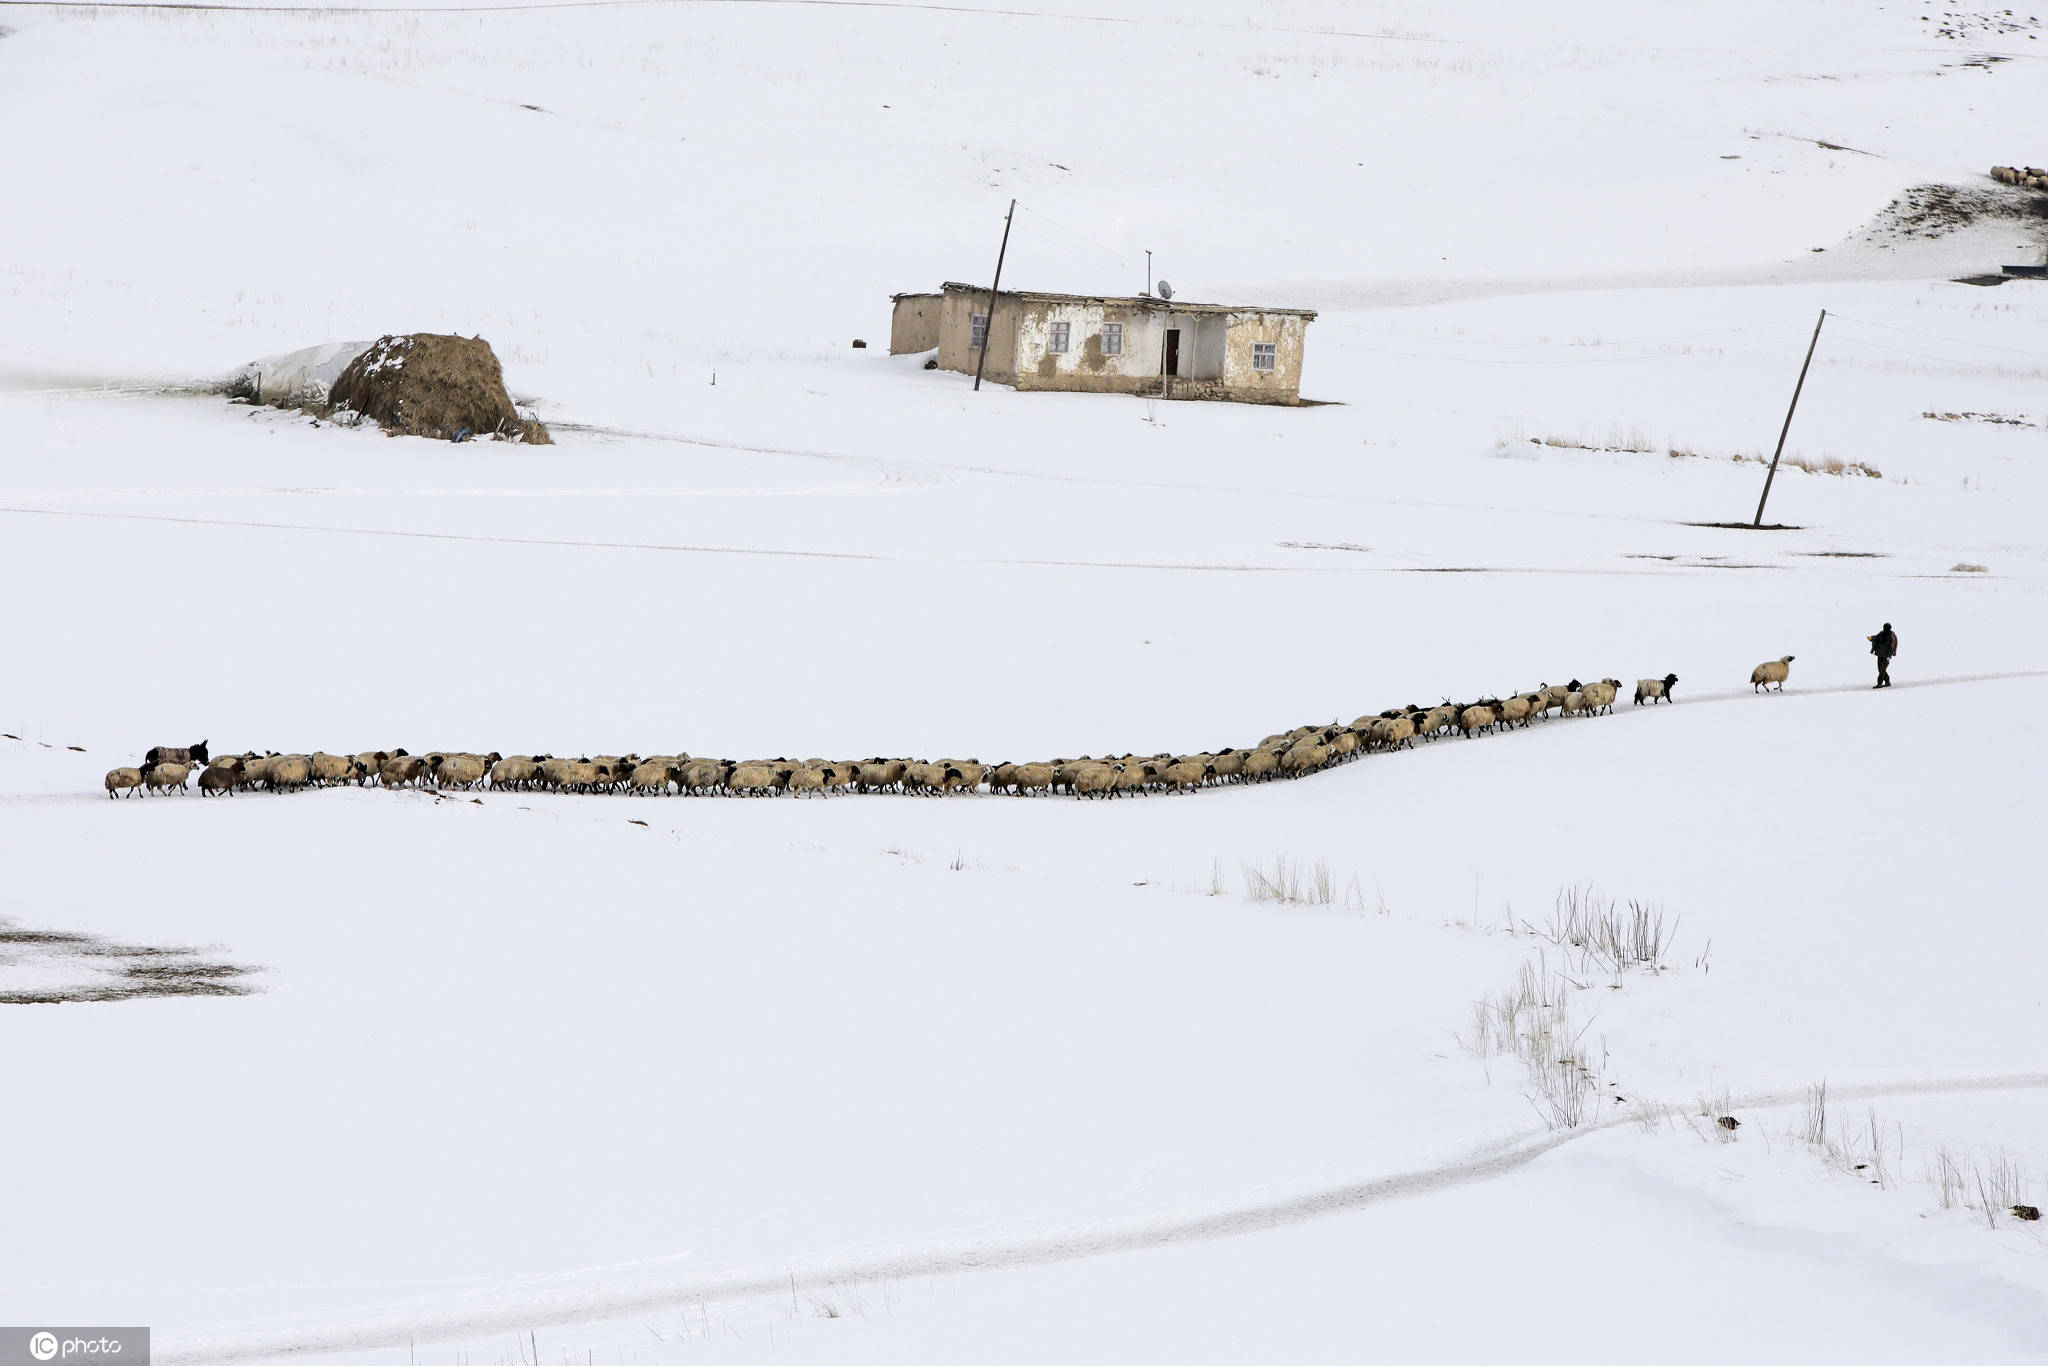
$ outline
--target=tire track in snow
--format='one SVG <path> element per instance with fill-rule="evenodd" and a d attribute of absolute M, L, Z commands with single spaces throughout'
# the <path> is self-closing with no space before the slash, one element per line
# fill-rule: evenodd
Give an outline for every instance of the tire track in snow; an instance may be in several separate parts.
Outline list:
<path fill-rule="evenodd" d="M 1447 1162 L 1331 1187 L 1283 1199 L 1017 1238 L 933 1244 L 601 1289 L 556 1285 L 531 1277 L 509 1282 L 471 1306 L 397 1312 L 347 1325 L 160 1341 L 154 1359 L 179 1366 L 391 1348 L 608 1319 L 696 1304 L 915 1277 L 1025 1268 L 1252 1234 L 1504 1177 L 1577 1140 L 1640 1122 L 1639 1115 L 1619 1115 L 1572 1131 L 1528 1131 L 1479 1146 Z M 1829 1096 L 1853 1101 L 2048 1089 L 2048 1072 L 1830 1085 Z M 1807 1087 L 1755 1091 L 1729 1099 L 1730 1111 L 1779 1108 L 1806 1103 Z M 1654 1109 L 1659 1120 L 1688 1112 L 1682 1104 L 1666 1103 Z"/>

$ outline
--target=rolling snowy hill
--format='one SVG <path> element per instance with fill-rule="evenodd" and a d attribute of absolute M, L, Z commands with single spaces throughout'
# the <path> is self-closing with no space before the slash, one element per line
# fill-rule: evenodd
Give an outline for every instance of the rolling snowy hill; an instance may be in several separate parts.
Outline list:
<path fill-rule="evenodd" d="M 252 995 L 0 1007 L 13 1239 L 0 1240 L 0 1289 L 13 1323 L 150 1323 L 167 1362 L 328 1353 L 367 1363 L 1267 1361 L 2004 1360 L 2038 1355 L 2048 1309 L 2042 1226 L 2009 1213 L 2048 1194 L 2038 843 L 2048 670 L 2048 294 L 1950 282 L 2040 257 L 2048 216 L 1983 170 L 2021 161 L 2044 94 L 2037 24 L 2020 14 L 1838 4 L 1519 7 L 1202 2 L 1052 11 L 966 4 L 680 3 L 243 10 L 7 5 L 1 61 L 0 382 L 0 868 L 0 995 L 107 979 L 106 946 L 200 949 L 259 988 Z M 1300 781 L 1113 802 L 973 796 L 750 800 L 360 791 L 108 802 L 100 775 L 158 742 L 263 749 L 1040 757 L 1209 749 L 1413 702 L 1674 671 L 1678 703 L 1376 755 Z M 1013 392 L 884 354 L 890 293 L 988 277 L 1009 199 L 1020 201 L 1004 279 L 1047 290 L 1136 292 L 1152 259 L 1184 297 L 1314 307 L 1301 410 Z M 227 402 L 207 386 L 255 356 L 413 328 L 484 335 L 556 434 L 552 448 L 400 440 Z M 1547 930 L 1571 895 L 1663 917 L 1653 961 L 1617 968 Z M 1743 532 L 1800 360 L 1828 309 L 1770 507 L 1787 532 Z M 1497 1037 L 1522 981 L 1524 1019 L 1574 1060 L 1565 1090 Z M 1893 692 L 1872 692 L 1864 638 L 1889 619 L 1904 639 Z M 1796 655 L 1785 696 L 1752 693 L 1752 664 Z"/>

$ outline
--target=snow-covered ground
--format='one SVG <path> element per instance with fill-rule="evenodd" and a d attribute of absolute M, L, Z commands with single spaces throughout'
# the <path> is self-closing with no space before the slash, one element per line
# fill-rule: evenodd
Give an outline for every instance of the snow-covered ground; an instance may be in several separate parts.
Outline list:
<path fill-rule="evenodd" d="M 2007 1208 L 2048 1196 L 2048 944 L 2037 931 L 2048 686 L 2048 293 L 1948 282 L 2039 257 L 2044 220 L 1982 170 L 2044 158 L 2016 141 L 2045 94 L 2032 19 L 1823 3 L 1538 9 L 1266 0 L 1260 5 L 699 4 L 390 12 L 8 7 L 1 66 L 0 242 L 0 840 L 0 996 L 111 980 L 102 943 L 248 968 L 256 994 L 0 1008 L 9 1322 L 151 1323 L 166 1360 L 209 1362 L 324 1351 L 368 1363 L 1145 1361 L 2015 1359 L 2048 1340 L 2048 1246 Z M 362 792 L 107 802 L 99 776 L 152 746 L 1025 758 L 1245 745 L 1289 725 L 1548 682 L 1674 673 L 1679 703 L 1369 758 L 1300 782 L 1108 803 L 978 797 L 744 801 Z M 1315 307 L 1301 410 L 1011 393 L 886 354 L 888 293 L 986 276 L 1008 198 L 1021 200 L 1005 278 L 1028 288 L 1135 291 L 1149 250 L 1183 296 Z M 391 440 L 203 393 L 252 357 L 413 328 L 486 335 L 556 435 L 549 448 Z M 1487 1045 L 1475 1015 L 1529 974 L 1563 1014 L 1592 1099 L 1565 1125 L 1522 1059 Z M 1663 914 L 1661 966 L 1603 970 L 1543 932 L 1569 888 Z M 1763 535 L 1698 524 L 1746 520 L 1819 309 L 1829 313 L 1787 456 L 1875 474 L 1779 471 Z M 1901 205 L 1922 184 L 1954 184 L 2012 212 L 1932 235 Z M 1904 639 L 1895 691 L 1872 693 L 1864 638 L 1889 619 Z M 1281 860 L 1330 880 L 1327 903 L 1254 898 Z M 1786 695 L 1753 696 L 1750 666 L 1791 653 Z"/>

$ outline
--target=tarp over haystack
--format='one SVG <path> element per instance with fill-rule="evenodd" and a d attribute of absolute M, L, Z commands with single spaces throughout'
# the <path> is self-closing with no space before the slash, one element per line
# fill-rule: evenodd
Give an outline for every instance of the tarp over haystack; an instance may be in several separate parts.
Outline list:
<path fill-rule="evenodd" d="M 349 363 L 332 385 L 327 399 L 336 419 L 346 411 L 375 422 L 389 435 L 413 435 L 448 440 L 491 436 L 540 444 L 552 444 L 542 423 L 518 414 L 505 386 L 500 365 L 490 345 L 481 339 L 425 333 L 383 336 Z"/>
<path fill-rule="evenodd" d="M 372 346 L 370 341 L 355 341 L 324 344 L 251 362 L 228 379 L 228 395 L 261 404 L 285 407 L 316 407 L 325 405 L 334 382 L 354 359 Z"/>

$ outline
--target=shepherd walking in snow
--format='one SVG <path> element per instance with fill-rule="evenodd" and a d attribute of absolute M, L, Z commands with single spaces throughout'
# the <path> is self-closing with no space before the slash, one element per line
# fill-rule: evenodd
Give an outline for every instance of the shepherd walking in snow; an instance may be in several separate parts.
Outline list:
<path fill-rule="evenodd" d="M 1888 670 L 1889 662 L 1898 653 L 1898 639 L 1891 624 L 1887 621 L 1880 632 L 1868 638 L 1871 652 L 1877 659 L 1877 677 L 1876 688 L 1885 688 L 1891 686 Z"/>

